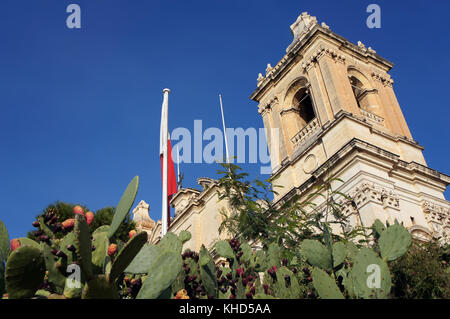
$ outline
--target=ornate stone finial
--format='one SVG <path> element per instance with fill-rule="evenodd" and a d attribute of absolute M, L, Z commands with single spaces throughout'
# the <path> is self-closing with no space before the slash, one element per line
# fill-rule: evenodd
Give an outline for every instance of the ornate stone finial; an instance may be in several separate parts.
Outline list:
<path fill-rule="evenodd" d="M 324 22 L 322 22 L 321 25 L 323 28 L 328 29 L 329 29 L 329 26 Z"/>
<path fill-rule="evenodd" d="M 362 49 L 366 49 L 365 45 L 360 41 L 357 42 L 358 47 Z"/>
<path fill-rule="evenodd" d="M 368 51 L 371 53 L 375 53 L 377 52 L 370 47 L 368 47 Z"/>
<path fill-rule="evenodd" d="M 293 41 L 289 46 L 286 51 L 288 52 L 296 42 L 305 36 L 314 26 L 318 24 L 316 17 L 312 16 L 311 16 L 306 12 L 302 12 L 298 17 L 296 21 L 290 26 L 291 31 L 294 37 Z"/>
<path fill-rule="evenodd" d="M 263 77 L 262 73 L 259 73 L 258 75 L 257 82 L 257 86 L 260 86 L 262 81 L 264 80 L 264 75 Z"/>
<path fill-rule="evenodd" d="M 294 40 L 300 36 L 301 36 L 304 31 L 308 31 L 313 25 L 317 24 L 317 20 L 315 16 L 311 16 L 306 12 L 302 12 L 297 19 L 290 27 L 292 33 L 294 37 Z"/>
<path fill-rule="evenodd" d="M 136 224 L 136 227 L 142 229 L 146 229 L 150 230 L 151 229 L 155 226 L 155 222 L 150 218 L 149 213 L 149 206 L 145 201 L 141 200 L 138 204 L 133 210 L 133 220 Z"/>
<path fill-rule="evenodd" d="M 266 73 L 266 75 L 273 69 L 271 65 L 272 64 L 267 64 Z"/>

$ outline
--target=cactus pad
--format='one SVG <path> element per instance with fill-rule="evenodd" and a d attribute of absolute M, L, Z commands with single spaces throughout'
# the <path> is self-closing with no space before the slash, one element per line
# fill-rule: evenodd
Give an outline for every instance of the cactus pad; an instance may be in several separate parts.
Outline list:
<path fill-rule="evenodd" d="M 144 245 L 146 244 L 147 240 L 147 232 L 141 232 L 130 239 L 126 244 L 120 251 L 113 263 L 108 279 L 111 283 L 115 281 L 126 268 L 139 252 Z"/>
<path fill-rule="evenodd" d="M 6 227 L 2 221 L 0 219 L 0 253 L 2 254 L 3 258 L 0 260 L 6 260 L 10 253 L 10 244 L 9 235 Z"/>
<path fill-rule="evenodd" d="M 183 244 L 191 239 L 192 236 L 190 232 L 185 230 L 182 230 L 179 235 L 179 239 Z"/>
<path fill-rule="evenodd" d="M 76 252 L 78 256 L 78 261 L 80 265 L 83 272 L 87 279 L 90 279 L 93 273 L 92 270 L 92 250 L 91 235 L 85 218 L 83 215 L 77 214 L 75 218 L 75 225 L 74 229 L 75 239 L 75 244 Z"/>
<path fill-rule="evenodd" d="M 148 276 L 144 282 L 136 299 L 157 299 L 167 288 L 171 286 L 174 281 L 177 277 L 182 267 L 183 263 L 181 256 L 173 251 L 163 251 L 152 263 L 148 271 Z"/>
<path fill-rule="evenodd" d="M 112 284 L 109 283 L 104 275 L 98 275 L 89 280 L 85 285 L 82 292 L 82 299 L 117 299 L 119 298 L 116 287 Z"/>
<path fill-rule="evenodd" d="M 215 245 L 215 248 L 218 255 L 225 258 L 235 258 L 233 250 L 227 241 L 223 240 L 220 240 L 222 241 L 218 241 Z"/>
<path fill-rule="evenodd" d="M 179 238 L 175 234 L 171 232 L 167 232 L 165 236 L 162 238 L 158 244 L 158 246 L 164 250 L 168 250 L 181 254 L 182 250 L 182 243 Z"/>
<path fill-rule="evenodd" d="M 108 234 L 108 237 L 111 238 L 120 226 L 126 217 L 130 210 L 134 202 L 137 192 L 139 184 L 139 177 L 135 176 L 131 182 L 130 182 L 122 196 L 116 209 L 114 215 L 113 220 L 112 220 Z"/>
<path fill-rule="evenodd" d="M 351 271 L 351 278 L 354 287 L 355 293 L 358 297 L 367 299 L 372 298 L 386 298 L 390 292 L 391 288 L 391 281 L 389 269 L 385 261 L 378 257 L 378 256 L 373 250 L 364 247 L 359 252 L 354 261 L 354 264 Z M 375 265 L 379 266 L 379 284 L 380 284 L 379 288 L 375 287 L 369 287 L 370 280 L 369 276 L 373 277 L 375 273 L 371 273 L 374 264 Z"/>
<path fill-rule="evenodd" d="M 333 263 L 333 267 L 336 267 L 343 263 L 346 256 L 346 251 L 345 246 L 342 242 L 338 242 L 334 244 L 333 243 L 332 249 Z"/>
<path fill-rule="evenodd" d="M 407 252 L 411 245 L 411 236 L 408 230 L 399 224 L 396 224 L 392 226 L 383 231 L 379 240 L 379 244 L 381 255 L 386 261 L 392 261 L 402 256 Z"/>
<path fill-rule="evenodd" d="M 21 246 L 11 253 L 7 261 L 5 274 L 6 284 L 6 288 L 10 299 L 32 298 L 42 283 L 45 273 L 45 261 L 39 248 L 28 246 Z"/>
<path fill-rule="evenodd" d="M 318 268 L 314 268 L 312 272 L 313 283 L 314 287 L 321 299 L 344 299 L 344 297 L 339 289 L 336 284 L 333 278 L 332 278 L 324 271 Z"/>
<path fill-rule="evenodd" d="M 138 274 L 142 274 L 147 273 L 151 265 L 156 258 L 162 253 L 162 249 L 156 245 L 145 244 L 138 253 L 125 270 L 125 273 Z"/>
<path fill-rule="evenodd" d="M 322 244 L 319 241 L 306 239 L 300 244 L 302 254 L 306 257 L 307 261 L 313 266 L 328 270 L 332 268 L 332 260 L 331 255 L 328 249 Z"/>

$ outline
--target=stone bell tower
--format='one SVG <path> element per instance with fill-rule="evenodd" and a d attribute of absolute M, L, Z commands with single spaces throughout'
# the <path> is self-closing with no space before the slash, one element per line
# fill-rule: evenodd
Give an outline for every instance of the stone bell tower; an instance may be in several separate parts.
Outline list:
<path fill-rule="evenodd" d="M 259 112 L 263 119 L 272 160 L 272 176 L 277 178 L 276 184 L 283 185 L 274 201 L 283 201 L 297 194 L 304 196 L 308 194 L 314 184 L 330 175 L 340 178 L 345 183 L 336 183 L 334 188 L 353 197 L 352 203 L 343 203 L 346 210 L 355 210 L 354 222 L 370 226 L 376 218 L 392 223 L 396 219 L 404 223 L 415 237 L 429 238 L 434 235 L 449 239 L 450 231 L 450 203 L 445 200 L 443 193 L 450 182 L 450 177 L 428 167 L 422 152 L 424 148 L 413 139 L 393 90 L 393 81 L 388 73 L 394 65 L 360 42 L 356 45 L 336 34 L 324 23 L 319 25 L 316 18 L 304 12 L 290 27 L 294 38 L 280 61 L 273 67 L 269 64 L 264 75 L 258 74 L 257 89 L 251 94 L 251 99 L 258 102 Z"/>

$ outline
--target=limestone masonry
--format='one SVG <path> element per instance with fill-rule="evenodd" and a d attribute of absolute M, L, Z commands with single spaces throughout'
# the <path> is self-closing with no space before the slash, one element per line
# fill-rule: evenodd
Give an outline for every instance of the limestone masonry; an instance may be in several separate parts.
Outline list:
<path fill-rule="evenodd" d="M 388 72 L 394 65 L 380 56 L 371 48 L 359 42 L 355 45 L 335 33 L 324 23 L 319 24 L 316 18 L 305 12 L 290 26 L 294 38 L 280 61 L 272 67 L 269 63 L 264 75 L 260 73 L 257 79 L 257 88 L 249 97 L 258 103 L 258 112 L 262 116 L 271 155 L 272 175 L 278 177 L 277 184 L 284 186 L 274 199 L 275 203 L 284 201 L 298 193 L 303 199 L 310 193 L 313 185 L 331 174 L 346 182 L 333 185 L 336 189 L 351 196 L 354 201 L 342 202 L 345 210 L 353 212 L 352 224 L 370 226 L 376 218 L 391 223 L 396 219 L 404 224 L 415 238 L 426 240 L 438 235 L 448 242 L 450 234 L 450 202 L 445 200 L 443 193 L 450 182 L 450 177 L 428 167 L 422 152 L 424 148 L 413 139 L 393 90 L 393 81 Z M 202 191 L 183 187 L 170 202 L 177 212 L 169 230 L 175 233 L 185 230 L 192 232 L 192 239 L 183 247 L 198 250 L 202 244 L 209 248 L 219 238 L 218 229 L 221 222 L 220 209 L 228 209 L 225 201 L 218 201 L 216 180 L 208 178 L 198 178 Z M 154 223 L 148 215 L 148 205 L 142 200 L 133 212 L 138 229 L 148 231 L 150 243 L 159 241 L 161 230 L 161 222 Z M 321 201 L 318 197 L 315 202 L 320 205 Z M 277 128 L 278 134 L 272 134 Z"/>

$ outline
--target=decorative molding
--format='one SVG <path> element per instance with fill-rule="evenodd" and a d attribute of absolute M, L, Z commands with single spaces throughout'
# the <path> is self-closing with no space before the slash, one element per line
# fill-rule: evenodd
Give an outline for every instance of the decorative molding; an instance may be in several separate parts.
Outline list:
<path fill-rule="evenodd" d="M 349 195 L 358 209 L 370 202 L 383 206 L 383 208 L 391 208 L 395 210 L 400 210 L 399 199 L 398 195 L 392 190 L 387 189 L 375 183 L 371 182 L 364 181 L 352 189 L 349 193 Z M 343 200 L 342 204 L 348 204 L 348 200 Z"/>
<path fill-rule="evenodd" d="M 384 126 L 384 118 L 376 114 L 360 108 L 360 111 L 366 120 L 375 124 Z"/>
<path fill-rule="evenodd" d="M 345 64 L 346 59 L 345 55 L 341 54 L 337 51 L 333 49 L 321 46 L 321 47 L 312 54 L 307 58 L 305 58 L 303 64 L 302 62 L 302 67 L 306 72 L 318 61 L 322 58 L 322 57 L 327 56 L 331 57 L 335 62 Z"/>
<path fill-rule="evenodd" d="M 261 103 L 258 108 L 258 113 L 262 115 L 263 115 L 263 113 L 267 112 L 272 110 L 273 106 L 279 103 L 279 101 L 277 97 L 273 97 L 266 103 Z"/>
<path fill-rule="evenodd" d="M 394 80 L 387 75 L 387 76 L 380 74 L 381 73 L 372 72 L 371 75 L 374 80 L 379 82 L 383 84 L 385 86 L 392 87 Z"/>
<path fill-rule="evenodd" d="M 429 201 L 423 200 L 422 202 L 422 206 L 425 217 L 430 226 L 433 231 L 433 236 L 439 238 L 444 242 L 449 242 L 450 238 L 450 210 L 449 206 L 445 206 L 434 203 Z"/>

